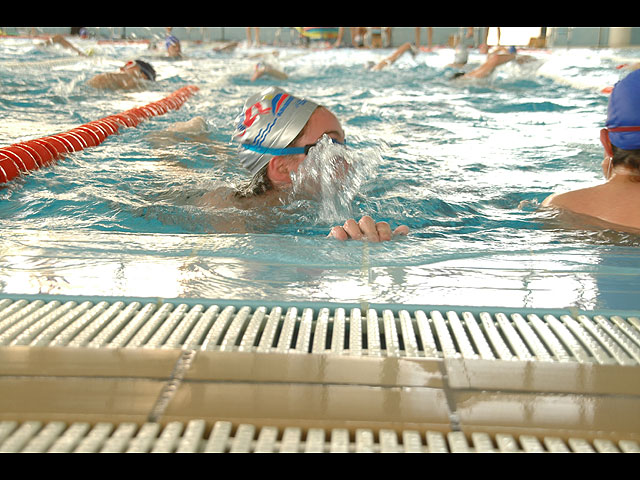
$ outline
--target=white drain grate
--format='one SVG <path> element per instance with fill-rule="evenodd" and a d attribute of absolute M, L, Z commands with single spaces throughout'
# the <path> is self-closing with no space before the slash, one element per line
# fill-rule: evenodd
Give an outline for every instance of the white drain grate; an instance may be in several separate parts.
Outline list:
<path fill-rule="evenodd" d="M 131 301 L 32 300 L 0 298 L 0 347 L 13 345 L 106 348 L 147 348 L 294 353 L 330 353 L 344 355 L 389 357 L 466 358 L 590 363 L 618 365 L 637 365 L 640 361 L 640 318 L 635 316 L 526 313 L 479 312 L 429 309 L 399 310 L 364 308 L 294 307 L 170 303 Z"/>
<path fill-rule="evenodd" d="M 490 434 L 477 432 L 467 435 L 461 432 L 448 432 L 407 430 L 400 432 L 388 429 L 377 430 L 359 429 L 351 432 L 346 429 L 330 429 L 312 428 L 304 430 L 298 427 L 279 428 L 267 426 L 260 427 L 250 424 L 233 425 L 225 421 L 218 421 L 208 430 L 205 420 L 195 419 L 187 423 L 171 422 L 163 426 L 158 423 L 146 423 L 140 426 L 134 423 L 113 424 L 104 422 L 93 425 L 82 422 L 73 423 L 28 421 L 20 423 L 13 421 L 0 422 L 0 453 L 145 453 L 149 452 L 172 453 L 437 453 L 471 453 L 506 452 L 536 453 L 541 452 L 586 453 L 640 453 L 640 446 L 636 441 L 624 440 L 617 442 L 605 439 L 588 440 L 580 438 L 538 437 L 530 435 Z"/>

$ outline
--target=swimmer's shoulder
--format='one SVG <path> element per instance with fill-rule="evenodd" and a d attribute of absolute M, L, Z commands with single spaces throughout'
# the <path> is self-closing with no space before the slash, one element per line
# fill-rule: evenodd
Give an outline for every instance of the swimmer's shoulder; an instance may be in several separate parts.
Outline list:
<path fill-rule="evenodd" d="M 543 200 L 541 207 L 553 207 L 574 210 L 580 205 L 584 206 L 585 202 L 589 203 L 594 194 L 593 187 L 591 188 L 587 188 L 561 193 L 553 193 Z"/>

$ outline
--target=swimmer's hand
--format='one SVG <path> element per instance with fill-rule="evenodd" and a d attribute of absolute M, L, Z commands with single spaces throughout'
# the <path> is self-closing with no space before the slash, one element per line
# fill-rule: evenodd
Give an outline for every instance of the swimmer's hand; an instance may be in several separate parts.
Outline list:
<path fill-rule="evenodd" d="M 390 241 L 394 236 L 401 235 L 407 235 L 409 231 L 408 227 L 404 225 L 398 226 L 393 232 L 387 222 L 376 222 L 369 216 L 363 216 L 358 223 L 353 219 L 347 220 L 343 226 L 336 226 L 332 228 L 328 236 L 343 241 L 351 239 L 356 240 L 364 240 L 372 242 Z"/>

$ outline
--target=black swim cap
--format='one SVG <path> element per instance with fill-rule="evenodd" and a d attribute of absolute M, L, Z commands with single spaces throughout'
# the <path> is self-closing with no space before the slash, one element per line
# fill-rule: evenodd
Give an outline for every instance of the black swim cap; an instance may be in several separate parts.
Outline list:
<path fill-rule="evenodd" d="M 146 76 L 148 80 L 155 81 L 156 77 L 156 73 L 153 67 L 148 63 L 138 59 L 134 61 L 139 67 L 144 75 Z"/>

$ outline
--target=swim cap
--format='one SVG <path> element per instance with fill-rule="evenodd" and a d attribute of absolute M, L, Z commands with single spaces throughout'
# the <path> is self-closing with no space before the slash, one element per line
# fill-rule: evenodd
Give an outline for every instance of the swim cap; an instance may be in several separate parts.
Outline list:
<path fill-rule="evenodd" d="M 508 52 L 511 54 L 516 54 L 517 52 L 517 50 L 515 46 L 512 46 L 508 48 Z"/>
<path fill-rule="evenodd" d="M 179 39 L 176 37 L 172 35 L 168 35 L 165 40 L 165 44 L 166 48 L 170 47 L 171 45 L 175 45 L 175 44 L 179 45 L 180 43 Z"/>
<path fill-rule="evenodd" d="M 261 148 L 274 149 L 281 149 L 287 147 L 296 137 L 304 127 L 318 105 L 314 102 L 296 97 L 277 87 L 270 87 L 246 99 L 242 112 L 237 119 L 237 127 L 231 139 L 241 144 L 239 156 L 242 165 L 249 170 L 252 176 L 259 172 L 275 154 L 260 151 Z"/>
<path fill-rule="evenodd" d="M 156 73 L 153 67 L 148 63 L 141 60 L 135 60 L 135 62 L 138 66 L 143 74 L 146 76 L 148 80 L 155 81 L 156 77 Z"/>
<path fill-rule="evenodd" d="M 640 70 L 635 70 L 617 83 L 615 85 L 611 93 L 608 106 L 608 114 L 606 124 L 607 128 L 634 127 L 640 127 Z M 609 136 L 611 143 L 617 147 L 626 150 L 633 150 L 640 149 L 640 131 L 618 132 L 609 131 Z"/>

